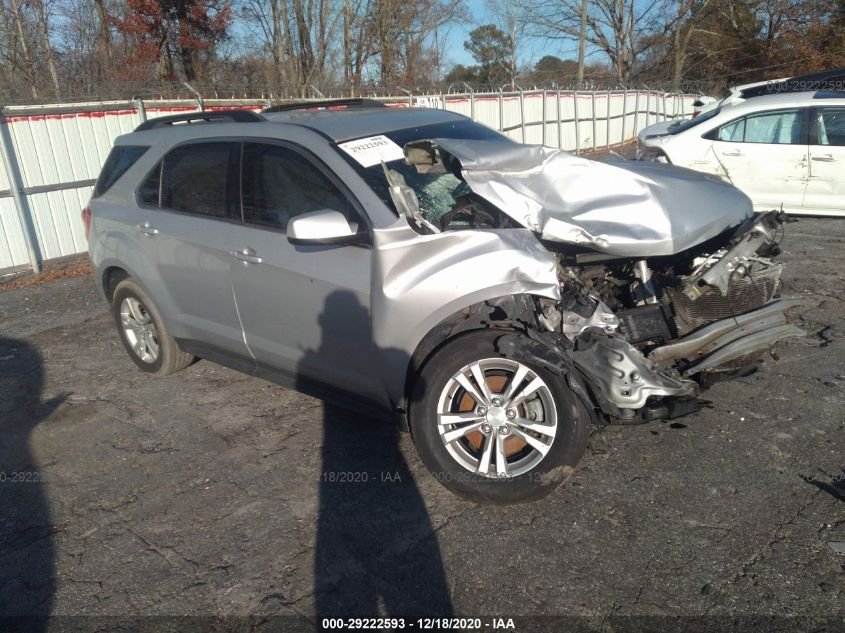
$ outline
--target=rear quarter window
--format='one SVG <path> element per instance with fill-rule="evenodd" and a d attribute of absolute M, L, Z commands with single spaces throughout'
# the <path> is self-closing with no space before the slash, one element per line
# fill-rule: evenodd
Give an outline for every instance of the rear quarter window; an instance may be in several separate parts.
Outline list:
<path fill-rule="evenodd" d="M 110 189 L 114 184 L 128 169 L 132 167 L 149 148 L 149 146 L 133 146 L 127 145 L 113 147 L 105 162 L 95 185 L 94 190 L 93 197 L 100 196 Z"/>

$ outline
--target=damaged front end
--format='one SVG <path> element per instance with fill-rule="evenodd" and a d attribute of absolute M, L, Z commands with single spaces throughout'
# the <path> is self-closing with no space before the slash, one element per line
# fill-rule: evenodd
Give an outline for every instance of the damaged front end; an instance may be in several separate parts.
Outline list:
<path fill-rule="evenodd" d="M 546 148 L 440 139 L 407 144 L 405 161 L 424 174 L 445 174 L 458 183 L 461 194 L 446 198 L 456 202 L 442 217 L 420 212 L 419 202 L 398 174 L 386 171 L 395 204 L 421 233 L 442 232 L 464 228 L 503 229 L 522 227 L 532 229 L 557 262 L 560 299 L 533 297 L 533 324 L 524 331 L 533 341 L 527 348 L 517 334 L 500 338 L 500 350 L 511 357 L 525 359 L 550 367 L 588 391 L 591 400 L 608 420 L 627 423 L 682 416 L 700 408 L 699 391 L 716 377 L 750 370 L 778 340 L 805 334 L 791 322 L 796 301 L 777 298 L 782 266 L 772 260 L 778 254 L 784 216 L 777 212 L 753 215 L 749 199 L 735 188 L 687 170 L 641 171 L 640 165 L 604 166 Z"/>
<path fill-rule="evenodd" d="M 716 377 L 749 371 L 774 344 L 782 339 L 806 334 L 791 322 L 797 300 L 776 299 L 782 266 L 771 259 L 777 254 L 783 216 L 776 211 L 749 218 L 739 228 L 698 247 L 671 256 L 632 260 L 611 259 L 580 264 L 577 256 L 558 251 L 562 301 L 538 300 L 539 322 L 566 350 L 573 367 L 584 377 L 600 410 L 612 420 L 628 423 L 681 416 L 699 409 L 698 392 Z"/>

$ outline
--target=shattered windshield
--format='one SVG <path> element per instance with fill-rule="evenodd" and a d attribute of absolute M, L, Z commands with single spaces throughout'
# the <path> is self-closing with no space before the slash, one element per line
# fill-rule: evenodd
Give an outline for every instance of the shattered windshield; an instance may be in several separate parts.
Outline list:
<path fill-rule="evenodd" d="M 389 169 L 399 173 L 416 195 L 422 215 L 436 225 L 443 216 L 456 208 L 457 199 L 468 194 L 470 189 L 462 180 L 452 173 L 419 173 L 416 167 L 406 164 L 404 160 L 398 159 L 386 163 Z M 449 123 L 441 123 L 386 132 L 384 135 L 400 147 L 411 141 L 435 138 L 452 138 L 493 141 L 512 142 L 509 138 L 492 129 L 469 120 L 462 120 Z M 384 203 L 398 214 L 389 192 L 389 186 L 382 165 L 378 164 L 366 167 L 344 152 L 339 151 L 356 170 Z"/>

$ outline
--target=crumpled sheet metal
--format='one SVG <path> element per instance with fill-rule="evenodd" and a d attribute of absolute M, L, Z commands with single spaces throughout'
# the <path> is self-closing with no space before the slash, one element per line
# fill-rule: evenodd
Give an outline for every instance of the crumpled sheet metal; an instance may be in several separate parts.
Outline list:
<path fill-rule="evenodd" d="M 596 162 L 556 149 L 512 143 L 451 139 L 432 139 L 431 143 L 459 161 L 462 176 L 473 191 L 493 204 L 517 222 L 539 234 L 542 239 L 587 247 L 612 255 L 627 257 L 649 257 L 675 254 L 717 235 L 728 228 L 739 224 L 753 213 L 751 201 L 739 190 L 716 177 L 669 165 L 636 161 Z"/>
<path fill-rule="evenodd" d="M 571 359 L 610 402 L 620 409 L 639 409 L 646 405 L 649 397 L 654 396 L 681 397 L 693 397 L 698 395 L 698 388 L 695 382 L 666 373 L 654 365 L 643 356 L 641 352 L 628 343 L 617 338 L 610 337 L 592 336 L 583 341 L 579 348 L 570 352 Z"/>

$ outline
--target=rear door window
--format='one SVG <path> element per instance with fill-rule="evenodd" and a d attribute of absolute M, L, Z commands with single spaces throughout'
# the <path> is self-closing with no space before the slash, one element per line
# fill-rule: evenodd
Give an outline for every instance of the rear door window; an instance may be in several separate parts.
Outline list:
<path fill-rule="evenodd" d="M 245 143 L 243 148 L 242 177 L 242 194 L 243 218 L 245 222 L 285 230 L 290 219 L 298 215 L 318 210 L 329 209 L 341 212 L 351 221 L 358 221 L 357 214 L 346 195 L 314 164 L 299 152 L 287 146 L 261 143 Z"/>
<path fill-rule="evenodd" d="M 829 107 L 819 109 L 817 119 L 818 141 L 818 145 L 841 146 L 845 146 L 845 107 Z"/>
<path fill-rule="evenodd" d="M 732 142 L 742 142 L 743 140 L 745 128 L 745 120 L 744 118 L 719 128 L 718 135 L 718 140 Z"/>
<path fill-rule="evenodd" d="M 807 144 L 803 139 L 802 130 L 803 120 L 802 111 L 798 109 L 790 109 L 749 115 L 730 122 L 718 128 L 715 139 L 720 141 L 740 143 L 783 144 Z"/>
<path fill-rule="evenodd" d="M 749 143 L 782 144 L 801 144 L 801 117 L 798 109 L 747 116 L 744 142 Z"/>
<path fill-rule="evenodd" d="M 94 188 L 93 197 L 97 197 L 105 193 L 128 169 L 132 167 L 149 148 L 149 146 L 133 146 L 128 145 L 113 147 L 106 160 L 101 171 Z"/>
<path fill-rule="evenodd" d="M 227 142 L 193 143 L 178 147 L 165 156 L 161 165 L 160 182 L 160 208 L 212 217 L 240 219 L 238 192 L 239 143 Z M 147 195 L 151 200 L 154 192 L 154 181 L 149 181 L 141 188 L 141 198 Z"/>

